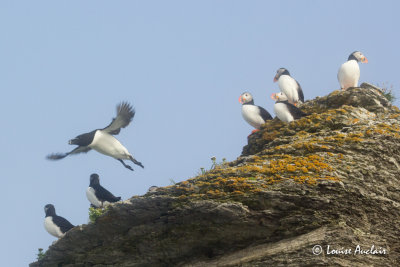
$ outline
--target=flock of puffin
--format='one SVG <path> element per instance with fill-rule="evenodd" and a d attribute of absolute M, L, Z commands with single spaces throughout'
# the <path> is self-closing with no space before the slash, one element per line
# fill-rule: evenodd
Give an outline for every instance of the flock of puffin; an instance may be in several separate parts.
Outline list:
<path fill-rule="evenodd" d="M 274 82 L 278 82 L 280 92 L 272 94 L 271 98 L 276 101 L 274 107 L 274 111 L 276 115 L 281 121 L 288 122 L 298 119 L 307 115 L 298 108 L 296 104 L 304 102 L 304 95 L 300 85 L 290 74 L 288 70 L 284 68 L 279 68 L 274 78 Z M 368 63 L 367 59 L 360 51 L 355 51 L 349 56 L 347 61 L 340 66 L 337 76 L 342 90 L 357 86 L 360 76 L 360 70 L 357 62 Z M 242 113 L 243 117 L 251 126 L 256 129 L 251 132 L 253 133 L 259 130 L 262 124 L 273 118 L 268 111 L 261 107 L 254 104 L 254 100 L 250 92 L 245 92 L 239 97 L 239 101 L 242 105 Z"/>
<path fill-rule="evenodd" d="M 126 164 L 123 160 L 129 160 L 143 168 L 145 167 L 131 155 L 129 151 L 113 136 L 119 134 L 121 128 L 125 128 L 132 120 L 135 114 L 134 110 L 128 103 L 124 102 L 117 106 L 117 115 L 107 127 L 82 134 L 69 141 L 70 145 L 77 145 L 77 147 L 71 151 L 66 153 L 56 153 L 48 155 L 46 159 L 53 160 L 59 160 L 65 158 L 66 156 L 81 153 L 86 153 L 92 149 L 97 151 L 103 154 L 114 158 L 121 162 L 125 168 L 133 171 L 132 167 Z M 290 74 L 288 70 L 284 68 L 279 68 L 274 78 L 274 82 L 278 82 L 280 93 L 275 93 L 270 96 L 275 100 L 274 111 L 277 117 L 284 122 L 290 122 L 307 115 L 295 106 L 299 103 L 304 102 L 304 95 L 300 85 Z M 366 58 L 361 52 L 357 51 L 351 54 L 346 62 L 342 64 L 338 72 L 338 78 L 342 91 L 350 87 L 356 87 L 358 84 L 360 73 L 358 62 L 368 63 Z M 262 107 L 254 105 L 254 101 L 252 96 L 249 92 L 245 92 L 239 97 L 239 101 L 242 105 L 242 114 L 244 119 L 255 129 L 252 133 L 260 129 L 261 125 L 273 117 Z M 98 173 L 90 175 L 90 184 L 86 192 L 87 197 L 92 206 L 98 208 L 103 208 L 110 203 L 119 201 L 122 197 L 116 197 L 100 185 Z M 46 230 L 52 235 L 59 238 L 65 235 L 67 231 L 74 227 L 69 221 L 60 216 L 56 215 L 55 209 L 52 204 L 47 204 L 44 209 L 46 214 L 44 224 Z M 151 187 L 149 191 L 153 191 L 155 187 Z"/>

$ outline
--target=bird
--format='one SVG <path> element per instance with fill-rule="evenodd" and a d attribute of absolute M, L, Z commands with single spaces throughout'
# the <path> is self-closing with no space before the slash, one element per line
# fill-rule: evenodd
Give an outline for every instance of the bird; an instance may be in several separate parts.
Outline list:
<path fill-rule="evenodd" d="M 240 95 L 239 100 L 239 101 L 242 105 L 242 115 L 246 122 L 247 122 L 256 129 L 251 132 L 253 133 L 259 130 L 262 124 L 264 124 L 267 120 L 271 120 L 273 118 L 272 117 L 268 111 L 261 107 L 256 105 L 254 105 L 254 101 L 252 96 L 250 92 L 245 92 Z"/>
<path fill-rule="evenodd" d="M 48 233 L 58 238 L 60 238 L 64 236 L 66 232 L 73 228 L 74 227 L 76 227 L 69 222 L 69 221 L 62 217 L 57 215 L 56 214 L 54 206 L 51 204 L 47 204 L 44 208 L 46 216 L 45 215 L 44 226 Z"/>
<path fill-rule="evenodd" d="M 342 67 L 339 68 L 337 77 L 340 84 L 342 90 L 345 90 L 351 87 L 357 87 L 360 76 L 360 69 L 358 63 L 358 62 L 367 63 L 368 63 L 368 61 L 366 57 L 360 52 L 359 51 L 355 51 L 349 56 L 347 61 L 340 66 Z"/>
<path fill-rule="evenodd" d="M 94 173 L 90 175 L 90 184 L 86 191 L 86 194 L 87 198 L 92 205 L 97 208 L 103 208 L 107 205 L 114 202 L 121 200 L 121 197 L 116 197 L 111 193 L 100 185 L 99 179 L 99 175 L 95 173 Z"/>
<path fill-rule="evenodd" d="M 155 186 L 151 186 L 148 190 L 148 193 L 152 193 L 157 191 L 159 187 Z"/>
<path fill-rule="evenodd" d="M 271 95 L 271 98 L 276 101 L 275 105 L 274 106 L 274 111 L 276 115 L 281 121 L 288 122 L 298 119 L 302 117 L 307 116 L 307 114 L 303 112 L 298 108 L 292 104 L 288 102 L 287 96 L 281 92 L 279 93 L 275 93 Z"/>
<path fill-rule="evenodd" d="M 103 154 L 114 158 L 121 162 L 125 168 L 133 171 L 132 167 L 126 164 L 123 160 L 130 160 L 135 164 L 143 168 L 144 168 L 141 162 L 137 161 L 128 151 L 113 135 L 118 135 L 121 129 L 129 125 L 135 115 L 135 111 L 128 102 L 123 102 L 117 105 L 117 115 L 108 126 L 102 129 L 97 129 L 90 132 L 79 135 L 73 139 L 69 140 L 69 145 L 77 145 L 78 147 L 67 153 L 54 153 L 47 156 L 47 159 L 52 160 L 59 160 L 65 158 L 66 156 L 81 153 L 86 153 L 93 149 Z"/>
<path fill-rule="evenodd" d="M 275 82 L 277 82 L 281 92 L 285 94 L 287 96 L 289 103 L 296 105 L 300 100 L 300 102 L 304 102 L 304 95 L 302 89 L 300 85 L 295 79 L 291 77 L 289 71 L 285 68 L 279 68 L 273 80 Z"/>

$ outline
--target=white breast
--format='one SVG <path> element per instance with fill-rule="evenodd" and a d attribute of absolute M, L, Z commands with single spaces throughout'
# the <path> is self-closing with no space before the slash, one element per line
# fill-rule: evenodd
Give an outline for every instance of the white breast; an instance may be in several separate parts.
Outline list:
<path fill-rule="evenodd" d="M 350 87 L 357 87 L 360 76 L 360 71 L 358 63 L 354 60 L 350 60 L 342 64 L 338 72 L 338 78 L 340 85 L 342 89 L 346 89 Z"/>
<path fill-rule="evenodd" d="M 261 116 L 260 116 L 258 107 L 254 105 L 242 105 L 242 115 L 245 120 L 252 126 L 257 129 L 260 129 L 261 125 L 265 123 L 265 122 Z"/>
<path fill-rule="evenodd" d="M 89 147 L 101 153 L 112 157 L 118 159 L 128 159 L 131 155 L 125 147 L 113 136 L 100 130 L 97 130 L 96 132 L 93 140 Z"/>
<path fill-rule="evenodd" d="M 87 198 L 91 204 L 98 208 L 102 207 L 102 202 L 98 200 L 96 196 L 95 195 L 95 191 L 92 187 L 88 187 L 86 191 L 86 194 Z"/>
<path fill-rule="evenodd" d="M 290 122 L 294 120 L 294 119 L 292 115 L 289 111 L 286 104 L 278 102 L 279 103 L 275 103 L 274 107 L 274 111 L 277 117 L 282 121 L 286 122 Z"/>
<path fill-rule="evenodd" d="M 298 86 L 297 82 L 293 78 L 288 75 L 281 75 L 278 81 L 278 85 L 280 89 L 281 92 L 285 94 L 288 98 L 289 102 L 294 103 L 298 102 L 299 100 L 298 89 L 297 91 Z"/>
<path fill-rule="evenodd" d="M 44 222 L 44 226 L 47 231 L 47 232 L 56 237 L 59 238 L 63 237 L 64 235 L 61 231 L 59 227 L 53 223 L 52 218 L 52 216 L 49 216 L 45 218 Z"/>

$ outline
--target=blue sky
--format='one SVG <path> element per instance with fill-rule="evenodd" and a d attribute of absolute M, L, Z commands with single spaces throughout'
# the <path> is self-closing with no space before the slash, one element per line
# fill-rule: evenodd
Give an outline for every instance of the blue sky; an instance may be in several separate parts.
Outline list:
<path fill-rule="evenodd" d="M 257 104 L 264 107 L 273 114 L 273 101 L 268 97 L 279 89 L 273 80 L 276 70 L 285 66 L 302 86 L 306 100 L 327 94 L 339 88 L 336 76 L 339 67 L 354 50 L 361 50 L 370 62 L 361 66 L 361 82 L 393 85 L 395 93 L 400 97 L 399 58 L 398 11 L 400 7 L 398 1 L 100 1 L 0 1 L 0 73 L 2 134 L 0 140 L 2 169 L 1 182 L 3 210 L 0 226 L 2 262 L 5 266 L 24 266 L 35 260 L 38 247 L 46 249 L 55 239 L 46 232 L 43 226 L 45 204 L 51 203 L 55 205 L 57 213 L 76 225 L 86 223 L 88 219 L 88 202 L 85 195 L 91 173 L 97 172 L 104 187 L 123 199 L 144 194 L 151 185 L 164 186 L 195 176 L 201 167 L 210 168 L 210 158 L 233 160 L 239 156 L 252 129 L 242 118 L 238 98 L 243 91 L 251 91 Z M 138 160 L 144 164 L 145 170 L 134 166 L 135 172 L 128 171 L 118 161 L 95 152 L 68 157 L 58 162 L 46 161 L 45 156 L 50 153 L 70 151 L 73 147 L 67 144 L 68 140 L 79 134 L 107 126 L 115 115 L 115 106 L 122 101 L 129 101 L 136 109 L 136 115 L 131 125 L 122 130 L 118 138 Z"/>

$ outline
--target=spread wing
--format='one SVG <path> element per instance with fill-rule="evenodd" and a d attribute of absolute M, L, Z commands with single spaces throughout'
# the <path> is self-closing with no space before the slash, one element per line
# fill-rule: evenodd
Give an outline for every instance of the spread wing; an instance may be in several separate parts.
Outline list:
<path fill-rule="evenodd" d="M 99 186 L 95 188 L 95 194 L 98 199 L 102 201 L 115 202 L 119 201 L 122 198 L 120 197 L 116 197 L 110 192 L 101 186 Z"/>
<path fill-rule="evenodd" d="M 59 160 L 64 158 L 68 156 L 68 155 L 82 153 L 86 153 L 92 149 L 86 146 L 80 146 L 78 147 L 77 147 L 71 151 L 66 153 L 54 153 L 47 156 L 46 157 L 47 159 L 52 160 Z"/>
<path fill-rule="evenodd" d="M 62 232 L 64 233 L 68 231 L 74 227 L 69 221 L 64 218 L 60 216 L 56 215 L 57 216 L 53 216 L 53 220 L 55 224 L 59 226 Z"/>
<path fill-rule="evenodd" d="M 262 107 L 258 106 L 260 112 L 260 116 L 262 117 L 264 121 L 271 120 L 272 118 L 272 117 L 269 112 Z"/>
<path fill-rule="evenodd" d="M 302 117 L 306 116 L 308 115 L 300 110 L 300 109 L 293 105 L 289 103 L 285 103 L 287 104 L 287 108 L 288 108 L 291 114 L 292 114 L 294 119 L 298 119 Z"/>
<path fill-rule="evenodd" d="M 117 115 L 108 126 L 102 129 L 100 129 L 110 134 L 115 135 L 119 134 L 121 128 L 124 128 L 129 125 L 129 124 L 132 120 L 135 114 L 135 111 L 130 104 L 126 102 L 121 102 L 117 107 Z"/>
<path fill-rule="evenodd" d="M 296 81 L 296 82 L 298 86 L 297 90 L 298 92 L 299 100 L 304 103 L 304 95 L 301 87 L 299 83 Z"/>

